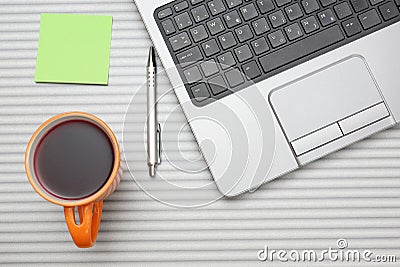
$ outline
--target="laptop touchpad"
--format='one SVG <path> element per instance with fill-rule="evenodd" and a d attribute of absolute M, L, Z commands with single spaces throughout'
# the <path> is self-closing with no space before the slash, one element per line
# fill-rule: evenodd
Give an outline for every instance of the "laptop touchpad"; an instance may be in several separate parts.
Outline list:
<path fill-rule="evenodd" d="M 373 77 L 364 59 L 356 56 L 323 68 L 317 72 L 307 75 L 299 80 L 293 82 L 272 92 L 270 96 L 270 101 L 283 128 L 290 142 L 316 132 L 320 135 L 318 138 L 327 138 L 326 134 L 332 138 L 338 138 L 346 134 L 340 127 L 343 121 L 347 123 L 346 118 L 361 113 L 360 119 L 356 119 L 356 123 L 369 123 L 369 116 L 373 121 L 375 116 L 387 116 L 388 113 Z M 367 109 L 369 112 L 362 112 Z"/>

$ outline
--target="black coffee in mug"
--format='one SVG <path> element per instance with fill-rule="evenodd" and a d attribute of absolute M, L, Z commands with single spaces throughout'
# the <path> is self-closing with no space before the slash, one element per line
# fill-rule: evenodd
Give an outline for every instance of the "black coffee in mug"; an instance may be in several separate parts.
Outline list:
<path fill-rule="evenodd" d="M 49 193 L 64 199 L 81 199 L 89 196 L 97 192 L 107 181 L 111 174 L 114 163 L 114 156 L 113 147 L 107 134 L 100 128 L 94 124 L 83 120 L 72 120 L 59 124 L 52 129 L 40 140 L 34 156 L 34 169 L 40 183 Z"/>

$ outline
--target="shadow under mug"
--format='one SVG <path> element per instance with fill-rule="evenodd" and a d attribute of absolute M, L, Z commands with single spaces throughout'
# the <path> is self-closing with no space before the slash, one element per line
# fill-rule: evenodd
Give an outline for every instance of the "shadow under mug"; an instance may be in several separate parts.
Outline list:
<path fill-rule="evenodd" d="M 120 152 L 118 142 L 114 134 L 107 124 L 93 115 L 81 112 L 70 112 L 57 115 L 44 122 L 35 132 L 28 143 L 25 155 L 25 168 L 29 181 L 36 192 L 46 200 L 50 202 L 64 207 L 64 214 L 67 225 L 72 238 L 76 245 L 81 248 L 87 248 L 95 245 L 101 219 L 103 202 L 110 194 L 114 192 L 120 181 L 122 174 L 122 169 L 120 165 Z M 79 199 L 65 199 L 49 192 L 41 183 L 35 171 L 34 160 L 35 153 L 40 143 L 49 132 L 61 124 L 70 121 L 82 121 L 91 123 L 100 128 L 107 136 L 112 146 L 114 155 L 114 160 L 111 173 L 103 186 L 93 194 Z M 76 222 L 75 211 L 77 206 L 79 217 L 79 224 Z"/>

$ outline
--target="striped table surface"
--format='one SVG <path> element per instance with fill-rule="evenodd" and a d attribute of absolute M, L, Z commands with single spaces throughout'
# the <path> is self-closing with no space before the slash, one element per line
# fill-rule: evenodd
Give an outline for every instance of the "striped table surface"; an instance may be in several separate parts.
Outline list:
<path fill-rule="evenodd" d="M 265 247 L 277 250 L 321 250 L 337 247 L 337 239 L 346 239 L 349 249 L 370 250 L 376 255 L 400 255 L 400 128 L 393 128 L 378 134 L 263 186 L 257 191 L 232 199 L 221 198 L 200 155 L 192 134 L 185 125 L 185 120 L 165 74 L 159 75 L 159 94 L 164 94 L 159 110 L 160 122 L 168 121 L 171 126 L 163 134 L 163 148 L 172 164 L 162 164 L 158 171 L 165 179 L 149 179 L 144 159 L 140 152 L 143 147 L 143 119 L 145 115 L 145 95 L 143 89 L 148 48 L 151 42 L 134 4 L 128 0 L 11 0 L 0 0 L 0 262 L 7 265 L 28 263 L 42 266 L 46 264 L 117 265 L 159 266 L 163 265 L 182 266 L 321 266 L 353 266 L 357 264 L 327 260 L 322 263 L 282 263 L 278 261 L 263 263 L 257 259 L 257 252 Z M 45 120 L 55 114 L 75 110 L 83 111 L 95 114 L 108 123 L 121 141 L 128 163 L 124 161 L 124 174 L 120 185 L 115 193 L 105 201 L 103 217 L 97 244 L 92 249 L 80 250 L 74 246 L 68 233 L 61 207 L 46 202 L 37 195 L 28 183 L 24 170 L 23 159 L 26 145 L 33 131 Z M 113 29 L 109 86 L 35 84 L 33 80 L 38 42 L 40 13 L 55 13 L 103 14 L 113 16 Z M 180 192 L 182 187 L 197 187 L 189 194 Z M 217 200 L 200 207 L 193 207 L 211 200 Z M 179 131 L 179 147 L 175 142 Z M 128 119 L 129 127 L 123 127 Z"/>

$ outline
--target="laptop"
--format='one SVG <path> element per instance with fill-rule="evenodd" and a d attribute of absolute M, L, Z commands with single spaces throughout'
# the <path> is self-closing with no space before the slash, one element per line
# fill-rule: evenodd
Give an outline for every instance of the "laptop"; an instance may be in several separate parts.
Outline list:
<path fill-rule="evenodd" d="M 396 124 L 400 118 L 400 49 L 400 0 L 164 0 L 134 0 L 165 69 L 206 162 L 220 192 L 229 197 L 256 189 L 262 184 L 303 166 L 330 153 Z"/>

